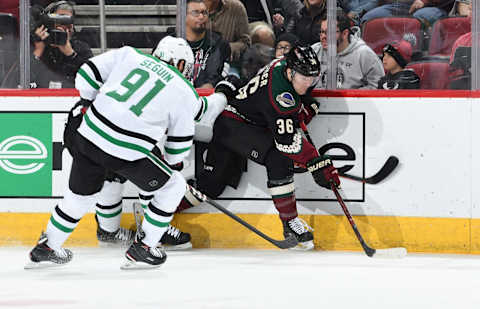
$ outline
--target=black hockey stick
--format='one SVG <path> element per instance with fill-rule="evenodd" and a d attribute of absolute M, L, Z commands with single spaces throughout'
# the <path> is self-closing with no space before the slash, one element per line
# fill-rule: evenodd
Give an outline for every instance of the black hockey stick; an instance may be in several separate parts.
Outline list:
<path fill-rule="evenodd" d="M 190 192 L 197 198 L 202 201 L 206 202 L 222 212 L 248 229 L 277 247 L 281 249 L 287 249 L 295 247 L 298 243 L 297 239 L 293 235 L 289 235 L 286 239 L 282 240 L 277 240 L 273 239 L 257 229 L 240 218 L 216 202 L 212 200 L 202 193 L 195 189 L 190 186 L 189 187 Z"/>
<path fill-rule="evenodd" d="M 405 248 L 401 247 L 385 249 L 376 249 L 372 248 L 367 245 L 359 231 L 355 222 L 341 196 L 337 188 L 334 183 L 331 183 L 331 189 L 335 194 L 336 198 L 339 203 L 353 230 L 355 234 L 367 256 L 372 257 L 380 257 L 401 258 L 407 255 L 407 251 Z"/>
<path fill-rule="evenodd" d="M 390 175 L 395 169 L 399 163 L 399 159 L 395 156 L 390 156 L 382 167 L 377 173 L 370 177 L 365 178 L 358 176 L 348 174 L 343 172 L 339 170 L 339 175 L 342 177 L 368 184 L 377 184 L 382 181 Z M 313 141 L 310 135 L 304 122 L 301 122 L 300 124 L 305 136 L 310 144 L 314 145 Z"/>

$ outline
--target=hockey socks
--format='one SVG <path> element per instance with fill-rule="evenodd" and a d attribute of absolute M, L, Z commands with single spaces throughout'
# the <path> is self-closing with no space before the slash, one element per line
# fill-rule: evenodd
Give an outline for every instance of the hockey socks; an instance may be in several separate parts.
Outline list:
<path fill-rule="evenodd" d="M 54 250 L 60 250 L 60 248 L 76 227 L 80 220 L 95 202 L 94 195 L 86 196 L 78 195 L 72 192 L 68 189 L 65 195 L 63 202 L 55 207 L 48 223 L 46 233 L 48 240 L 47 245 Z"/>
<path fill-rule="evenodd" d="M 122 196 L 124 184 L 116 182 L 105 181 L 102 189 L 98 195 L 98 200 L 95 208 L 96 212 L 96 215 L 100 228 L 108 232 L 113 232 L 117 231 L 120 227 L 120 223 L 122 211 Z"/>
<path fill-rule="evenodd" d="M 145 234 L 145 236 L 142 240 L 143 243 L 150 247 L 155 247 L 159 242 L 164 232 L 166 231 L 169 224 L 173 217 L 173 213 L 166 212 L 161 210 L 155 206 L 150 202 L 144 214 L 144 219 L 142 223 L 142 229 Z"/>
<path fill-rule="evenodd" d="M 295 183 L 291 182 L 287 184 L 273 186 L 270 182 L 268 184 L 269 190 L 272 196 L 272 199 L 276 209 L 278 210 L 281 221 L 287 221 L 292 219 L 298 216 L 294 189 L 294 184 Z"/>

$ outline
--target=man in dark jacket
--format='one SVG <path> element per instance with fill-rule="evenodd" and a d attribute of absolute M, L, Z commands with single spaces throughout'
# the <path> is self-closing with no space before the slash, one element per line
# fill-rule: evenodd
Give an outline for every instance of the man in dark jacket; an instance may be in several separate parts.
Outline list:
<path fill-rule="evenodd" d="M 205 3 L 201 0 L 188 0 L 187 5 L 186 30 L 186 38 L 193 51 L 194 57 L 194 69 L 191 78 L 195 88 L 213 88 L 222 78 L 222 74 L 225 64 L 228 66 L 231 51 L 229 43 L 222 38 L 217 32 L 209 31 L 206 28 L 208 20 L 208 12 Z"/>
<path fill-rule="evenodd" d="M 311 45 L 318 42 L 319 25 L 322 18 L 326 15 L 327 11 L 327 0 L 303 0 L 304 8 L 301 9 L 299 17 L 295 20 L 293 24 L 287 26 L 286 30 L 296 35 L 299 39 L 301 43 L 307 45 Z"/>
<path fill-rule="evenodd" d="M 93 56 L 92 52 L 88 44 L 75 38 L 73 24 L 73 19 L 74 11 L 72 5 L 63 1 L 59 1 L 51 4 L 44 9 L 41 15 L 43 16 L 38 22 L 32 35 L 33 45 L 33 54 L 31 58 L 31 88 L 74 88 L 74 82 L 75 76 L 80 66 Z"/>

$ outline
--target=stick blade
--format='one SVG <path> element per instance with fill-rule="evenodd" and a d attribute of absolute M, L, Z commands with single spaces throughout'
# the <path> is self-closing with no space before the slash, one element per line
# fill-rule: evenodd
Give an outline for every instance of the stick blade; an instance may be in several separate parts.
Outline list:
<path fill-rule="evenodd" d="M 289 235 L 285 240 L 279 241 L 275 241 L 274 244 L 278 247 L 282 249 L 289 249 L 295 247 L 298 243 L 298 242 L 295 236 L 291 235 Z"/>
<path fill-rule="evenodd" d="M 376 248 L 375 253 L 372 257 L 377 258 L 390 258 L 394 259 L 403 258 L 407 255 L 407 251 L 406 248 L 400 247 L 396 247 L 398 248 L 381 249 L 377 249 Z"/>
<path fill-rule="evenodd" d="M 395 156 L 390 156 L 378 173 L 373 176 L 366 179 L 365 182 L 371 184 L 376 184 L 382 181 L 389 176 L 398 165 L 399 163 L 399 159 Z"/>

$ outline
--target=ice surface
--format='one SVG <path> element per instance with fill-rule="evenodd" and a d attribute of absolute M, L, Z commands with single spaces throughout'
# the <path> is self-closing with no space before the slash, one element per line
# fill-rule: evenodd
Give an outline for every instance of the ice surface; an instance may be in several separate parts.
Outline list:
<path fill-rule="evenodd" d="M 168 252 L 167 262 L 157 270 L 127 271 L 120 270 L 124 250 L 119 248 L 72 248 L 74 255 L 73 261 L 63 267 L 27 271 L 23 269 L 30 248 L 2 247 L 0 251 L 0 308 L 133 308 L 137 309 L 152 308 L 273 308 L 277 309 L 352 308 L 374 308 L 391 309 L 398 308 L 471 309 L 480 307 L 480 256 L 452 255 L 432 255 L 410 254 L 405 259 L 372 259 L 359 252 L 308 252 L 269 250 L 227 250 L 207 249 L 178 252 Z"/>

